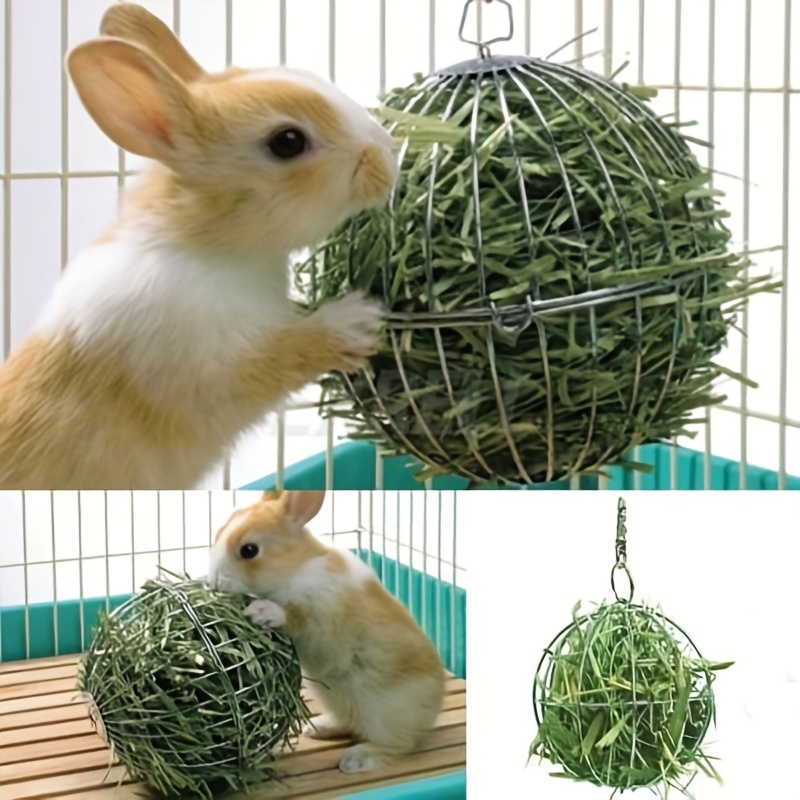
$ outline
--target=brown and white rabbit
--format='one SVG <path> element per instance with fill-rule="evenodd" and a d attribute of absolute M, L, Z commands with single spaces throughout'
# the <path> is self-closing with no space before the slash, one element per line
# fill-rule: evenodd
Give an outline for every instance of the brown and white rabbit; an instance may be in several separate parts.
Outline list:
<path fill-rule="evenodd" d="M 338 767 L 344 772 L 366 772 L 380 767 L 415 749 L 434 725 L 443 703 L 445 673 L 437 651 L 402 604 L 389 594 L 369 567 L 351 552 L 328 548 L 304 527 L 320 511 L 325 492 L 294 491 L 272 496 L 267 492 L 259 503 L 236 511 L 218 533 L 211 551 L 207 584 L 220 592 L 251 594 L 263 599 L 251 601 L 246 613 L 257 623 L 282 628 L 294 642 L 304 674 L 315 682 L 310 688 L 326 711 L 311 721 L 305 733 L 315 739 L 354 737 L 358 743 L 345 750 Z"/>
<path fill-rule="evenodd" d="M 105 12 L 100 37 L 75 47 L 66 58 L 69 74 L 86 109 L 104 132 L 124 150 L 153 160 L 136 187 L 125 194 L 116 223 L 69 264 L 34 328 L 0 369 L 0 489 L 190 489 L 227 456 L 240 436 L 289 395 L 331 370 L 355 371 L 373 351 L 382 316 L 379 307 L 355 293 L 305 314 L 289 299 L 289 254 L 319 241 L 351 215 L 387 200 L 397 175 L 397 157 L 391 136 L 361 107 L 328 82 L 307 72 L 280 68 L 206 74 L 160 20 L 137 5 L 122 2 Z"/>

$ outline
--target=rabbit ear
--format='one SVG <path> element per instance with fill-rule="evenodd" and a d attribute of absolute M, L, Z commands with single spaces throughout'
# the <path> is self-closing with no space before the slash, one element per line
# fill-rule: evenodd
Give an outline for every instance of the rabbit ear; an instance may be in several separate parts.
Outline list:
<path fill-rule="evenodd" d="M 154 54 L 169 69 L 185 82 L 189 83 L 204 78 L 208 74 L 193 58 L 166 24 L 159 18 L 142 7 L 133 3 L 121 2 L 107 9 L 101 21 L 100 28 L 100 35 L 123 39 L 140 45 Z"/>
<path fill-rule="evenodd" d="M 325 497 L 325 491 L 291 491 L 285 493 L 285 511 L 287 519 L 299 525 L 304 526 L 319 513 L 323 504 Z"/>
<path fill-rule="evenodd" d="M 80 44 L 67 56 L 67 69 L 84 106 L 97 124 L 118 146 L 137 155 L 166 161 L 177 152 L 176 137 L 193 133 L 192 98 L 186 85 L 149 52 L 130 42 L 121 39 L 103 38 Z"/>

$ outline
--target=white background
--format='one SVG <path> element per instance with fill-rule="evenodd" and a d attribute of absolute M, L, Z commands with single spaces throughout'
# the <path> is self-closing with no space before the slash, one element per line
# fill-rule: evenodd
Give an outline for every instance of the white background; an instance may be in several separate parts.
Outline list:
<path fill-rule="evenodd" d="M 682 119 L 699 121 L 691 134 L 707 138 L 711 119 L 715 130 L 715 166 L 720 172 L 715 183 L 729 194 L 726 202 L 738 246 L 744 238 L 745 191 L 741 179 L 749 151 L 750 248 L 781 245 L 783 204 L 784 8 L 795 7 L 791 45 L 796 55 L 800 41 L 800 8 L 796 0 L 760 0 L 752 3 L 750 148 L 745 151 L 745 0 L 716 1 L 717 29 L 709 30 L 709 0 L 647 2 L 640 49 L 639 20 L 640 0 L 511 0 L 516 14 L 515 39 L 496 46 L 496 51 L 547 55 L 581 31 L 599 30 L 581 42 L 586 55 L 611 47 L 606 61 L 602 54 L 586 58 L 586 66 L 600 72 L 631 62 L 619 79 L 664 86 L 653 105 L 661 114 L 678 110 Z M 0 310 L 8 302 L 12 346 L 30 329 L 65 261 L 98 235 L 114 214 L 120 179 L 113 173 L 141 165 L 139 160 L 121 155 L 90 120 L 70 87 L 62 102 L 63 50 L 93 36 L 109 0 L 1 0 L 0 25 L 0 171 L 10 189 L 0 196 L 0 239 L 10 273 L 10 296 L 5 298 L 0 284 Z M 463 0 L 286 0 L 285 38 L 281 36 L 279 0 L 142 0 L 171 25 L 178 9 L 182 39 L 206 68 L 214 70 L 225 67 L 226 13 L 230 8 L 232 61 L 247 68 L 277 64 L 284 52 L 288 64 L 328 75 L 360 102 L 373 105 L 382 87 L 407 83 L 415 72 L 426 72 L 472 56 L 474 50 L 456 39 Z M 750 306 L 748 374 L 762 387 L 742 397 L 739 385 L 728 380 L 723 387 L 732 408 L 743 405 L 772 419 L 780 415 L 781 305 L 777 295 L 756 298 Z M 720 410 L 712 414 L 710 450 L 717 455 L 777 469 L 780 431 L 777 422 L 750 416 L 743 426 L 738 412 Z M 240 446 L 232 467 L 232 486 L 240 486 L 274 471 L 278 465 L 275 416 Z M 326 449 L 327 432 L 315 409 L 291 412 L 286 419 L 286 465 Z M 800 420 L 800 314 L 787 314 L 788 419 Z M 791 133 L 799 129 L 800 56 L 789 62 Z M 787 472 L 800 476 L 800 421 L 786 430 Z M 788 236 L 787 268 L 794 281 L 789 308 L 796 307 L 800 282 L 797 260 L 799 227 Z M 790 157 L 789 219 L 796 219 L 800 187 L 800 153 Z M 737 371 L 742 369 L 741 338 L 734 333 L 723 363 Z M 484 9 L 485 30 L 502 32 L 503 12 L 498 5 Z M 758 256 L 759 268 L 780 272 L 781 254 Z M 105 177 L 59 176 L 106 170 Z M 301 399 L 317 401 L 319 392 L 311 387 Z M 710 66 L 719 90 L 708 92 Z M 571 46 L 558 57 L 569 60 L 578 54 Z M 383 42 L 379 16 L 382 5 L 386 11 Z M 206 485 L 220 487 L 218 473 Z M 687 90 L 672 91 L 677 79 Z M 697 148 L 700 159 L 707 161 L 707 151 Z M 703 449 L 703 434 L 693 445 Z M 337 425 L 334 439 L 345 434 Z"/>
<path fill-rule="evenodd" d="M 800 743 L 800 640 L 797 623 L 800 600 L 798 585 L 800 496 L 733 493 L 659 493 L 624 493 L 628 508 L 628 562 L 637 588 L 636 600 L 660 604 L 665 614 L 686 630 L 706 658 L 737 663 L 719 674 L 715 686 L 718 709 L 717 727 L 706 737 L 710 754 L 721 757 L 717 767 L 725 782 L 723 789 L 701 775 L 692 786 L 698 800 L 744 800 L 797 797 L 796 767 Z M 534 758 L 526 769 L 528 748 L 537 731 L 531 701 L 533 678 L 543 649 L 570 620 L 570 611 L 576 600 L 595 601 L 613 597 L 608 580 L 614 560 L 617 494 L 585 492 L 566 498 L 558 492 L 473 494 L 459 498 L 460 533 L 472 590 L 468 602 L 468 800 L 542 798 L 549 800 L 605 800 L 612 791 L 548 776 L 553 767 Z"/>

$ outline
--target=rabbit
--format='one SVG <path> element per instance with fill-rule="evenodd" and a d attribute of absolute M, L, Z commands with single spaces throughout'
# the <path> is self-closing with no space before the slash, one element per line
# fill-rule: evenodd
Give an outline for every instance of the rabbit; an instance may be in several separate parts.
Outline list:
<path fill-rule="evenodd" d="M 433 726 L 442 707 L 445 687 L 445 670 L 436 649 L 403 605 L 383 588 L 375 572 L 350 552 L 327 547 L 304 527 L 320 512 L 325 492 L 290 491 L 264 494 L 256 504 L 236 511 L 219 531 L 210 551 L 207 585 L 218 592 L 255 596 L 245 611 L 258 625 L 283 629 L 295 646 L 304 675 L 313 682 L 310 689 L 325 710 L 306 726 L 305 735 L 319 739 L 353 738 L 356 742 L 342 754 L 338 769 L 345 773 L 368 772 L 390 764 L 416 749 Z"/>
<path fill-rule="evenodd" d="M 239 438 L 295 392 L 330 371 L 358 371 L 374 351 L 384 316 L 380 305 L 355 291 L 310 313 L 289 298 L 289 254 L 315 244 L 357 212 L 385 204 L 397 179 L 398 155 L 393 137 L 369 113 L 328 81 L 307 72 L 280 67 L 208 74 L 198 65 L 164 23 L 138 5 L 121 2 L 105 11 L 98 38 L 78 45 L 66 57 L 66 68 L 83 104 L 100 129 L 123 149 L 148 160 L 139 182 L 124 194 L 118 216 L 108 230 L 70 262 L 33 328 L 0 369 L 0 489 L 192 489 L 229 455 Z"/>

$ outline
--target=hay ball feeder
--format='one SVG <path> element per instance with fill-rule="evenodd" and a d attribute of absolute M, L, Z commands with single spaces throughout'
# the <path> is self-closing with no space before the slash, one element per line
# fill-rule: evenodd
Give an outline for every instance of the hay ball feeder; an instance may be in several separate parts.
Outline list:
<path fill-rule="evenodd" d="M 716 713 L 712 685 L 714 666 L 705 660 L 682 629 L 653 609 L 624 602 L 602 604 L 590 613 L 578 617 L 552 641 L 538 667 L 534 690 L 534 706 L 538 732 L 529 752 L 560 766 L 567 777 L 621 790 L 668 784 L 678 788 L 695 774 L 698 768 L 717 776 L 700 747 Z"/>
<path fill-rule="evenodd" d="M 380 111 L 401 141 L 401 175 L 388 207 L 362 213 L 333 234 L 299 267 L 297 284 L 311 308 L 359 288 L 382 302 L 388 314 L 385 333 L 368 369 L 352 376 L 334 375 L 323 383 L 325 403 L 352 423 L 352 436 L 377 440 L 424 463 L 421 478 L 454 473 L 476 483 L 530 484 L 560 480 L 617 462 L 631 447 L 683 435 L 694 411 L 717 401 L 712 384 L 723 371 L 711 361 L 725 343 L 736 306 L 754 285 L 742 275 L 748 259 L 729 250 L 730 235 L 714 192 L 680 128 L 657 117 L 638 91 L 581 69 L 537 58 L 487 55 L 483 55 L 389 92 Z"/>
<path fill-rule="evenodd" d="M 198 581 L 183 579 L 172 582 L 159 580 L 147 582 L 139 593 L 111 613 L 102 615 L 89 651 L 80 665 L 79 686 L 89 703 L 95 724 L 132 780 L 140 780 L 167 797 L 197 797 L 210 800 L 229 790 L 242 790 L 257 782 L 275 779 L 273 748 L 290 743 L 310 714 L 301 696 L 301 671 L 293 645 L 283 633 L 258 627 L 245 616 L 243 598 L 215 593 Z"/>

